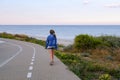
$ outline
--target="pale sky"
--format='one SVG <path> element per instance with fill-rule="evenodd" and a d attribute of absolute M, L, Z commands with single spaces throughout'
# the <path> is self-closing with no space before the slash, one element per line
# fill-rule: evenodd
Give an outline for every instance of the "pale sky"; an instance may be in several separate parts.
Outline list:
<path fill-rule="evenodd" d="M 120 24 L 120 0 L 0 0 L 0 25 L 18 25 L 16 24 L 25 25 L 57 25 L 69 25 L 73 24 L 72 25 L 91 24 Z"/>

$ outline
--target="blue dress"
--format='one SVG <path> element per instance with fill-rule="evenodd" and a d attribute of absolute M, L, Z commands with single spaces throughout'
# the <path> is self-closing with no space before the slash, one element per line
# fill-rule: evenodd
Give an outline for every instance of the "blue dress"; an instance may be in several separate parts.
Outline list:
<path fill-rule="evenodd" d="M 55 36 L 51 34 L 47 37 L 46 44 L 46 49 L 57 49 L 57 40 Z"/>

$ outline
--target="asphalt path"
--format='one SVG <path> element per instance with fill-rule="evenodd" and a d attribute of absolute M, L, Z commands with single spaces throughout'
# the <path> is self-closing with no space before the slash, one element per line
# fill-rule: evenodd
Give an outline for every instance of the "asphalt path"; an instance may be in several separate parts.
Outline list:
<path fill-rule="evenodd" d="M 0 38 L 0 80 L 80 80 L 75 74 L 68 70 L 66 66 L 57 58 L 55 56 L 55 64 L 52 66 L 49 65 L 50 60 L 49 57 L 50 56 L 47 50 L 43 47 L 39 45 L 31 43 L 20 41 L 15 40 L 5 39 Z"/>

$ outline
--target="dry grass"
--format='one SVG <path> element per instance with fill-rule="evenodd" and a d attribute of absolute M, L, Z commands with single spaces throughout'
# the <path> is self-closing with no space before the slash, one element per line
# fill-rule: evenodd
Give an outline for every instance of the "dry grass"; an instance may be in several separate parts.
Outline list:
<path fill-rule="evenodd" d="M 28 38 L 28 36 L 23 34 L 15 34 L 15 37 L 22 38 Z"/>
<path fill-rule="evenodd" d="M 91 51 L 91 55 L 92 53 L 91 58 L 94 59 L 104 59 L 106 55 L 107 56 L 110 55 L 109 51 L 108 51 L 104 49 L 94 49 L 92 50 Z"/>
<path fill-rule="evenodd" d="M 89 61 L 97 62 L 98 64 L 104 65 L 106 67 L 110 68 L 110 69 L 117 69 L 120 68 L 120 49 L 117 49 L 114 51 L 115 53 L 114 54 L 115 54 L 115 56 L 110 56 L 112 54 L 107 49 L 94 49 L 90 51 L 91 54 L 91 56 L 89 57 Z M 109 56 L 110 56 L 110 57 Z M 112 58 L 112 59 L 111 58 Z"/>
<path fill-rule="evenodd" d="M 116 53 L 115 60 L 119 62 L 120 64 L 120 48 L 116 50 Z"/>

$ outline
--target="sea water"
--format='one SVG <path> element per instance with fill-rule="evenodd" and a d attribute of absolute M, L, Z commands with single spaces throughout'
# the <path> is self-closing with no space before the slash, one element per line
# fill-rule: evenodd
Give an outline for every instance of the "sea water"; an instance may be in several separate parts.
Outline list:
<path fill-rule="evenodd" d="M 80 34 L 86 34 L 94 36 L 109 35 L 116 36 L 120 36 L 120 25 L 0 25 L 0 32 L 5 32 L 15 34 L 25 34 L 30 36 L 39 37 L 47 37 L 49 35 L 49 31 L 50 29 L 54 29 L 56 33 L 57 37 L 58 38 L 60 39 L 73 40 L 75 37 L 76 36 Z"/>

